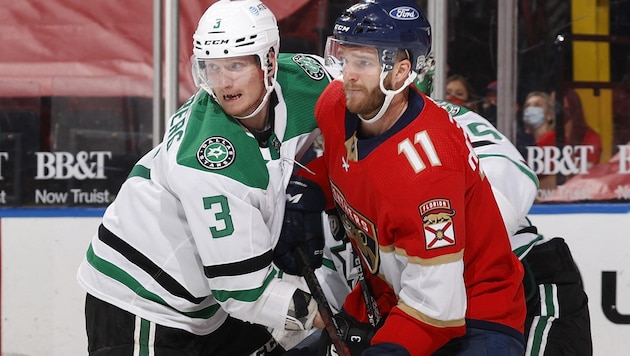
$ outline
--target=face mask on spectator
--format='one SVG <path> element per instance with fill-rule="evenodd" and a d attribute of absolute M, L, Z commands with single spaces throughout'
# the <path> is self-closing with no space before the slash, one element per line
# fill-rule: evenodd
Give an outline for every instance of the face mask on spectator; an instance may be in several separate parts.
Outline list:
<path fill-rule="evenodd" d="M 535 129 L 541 126 L 545 121 L 544 108 L 531 106 L 524 109 L 523 120 L 524 124 L 531 128 Z"/>
<path fill-rule="evenodd" d="M 466 102 L 463 100 L 456 97 L 447 95 L 446 98 L 446 100 L 456 104 L 460 106 L 466 106 Z"/>

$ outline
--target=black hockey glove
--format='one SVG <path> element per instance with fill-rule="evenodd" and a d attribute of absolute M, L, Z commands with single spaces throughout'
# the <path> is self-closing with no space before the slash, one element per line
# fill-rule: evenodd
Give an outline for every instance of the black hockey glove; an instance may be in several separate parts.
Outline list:
<path fill-rule="evenodd" d="M 337 325 L 341 338 L 346 344 L 352 355 L 361 355 L 364 350 L 370 347 L 370 342 L 377 330 L 377 329 L 368 323 L 361 323 L 343 311 L 333 316 Z M 329 352 L 327 353 L 334 355 L 334 353 Z M 322 333 L 322 338 L 323 336 L 327 333 Z"/>
<path fill-rule="evenodd" d="M 322 222 L 322 213 L 325 206 L 325 198 L 321 189 L 317 184 L 302 177 L 294 177 L 289 183 L 286 191 L 287 197 L 284 220 L 279 240 L 274 249 L 274 262 L 279 268 L 292 275 L 302 275 L 303 266 L 302 259 L 296 251 L 299 246 L 308 256 L 307 264 L 314 269 L 322 265 L 324 238 Z"/>

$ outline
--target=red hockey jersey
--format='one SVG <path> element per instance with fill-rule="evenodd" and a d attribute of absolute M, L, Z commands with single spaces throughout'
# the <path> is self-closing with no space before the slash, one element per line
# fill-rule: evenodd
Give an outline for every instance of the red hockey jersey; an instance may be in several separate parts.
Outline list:
<path fill-rule="evenodd" d="M 523 272 L 521 265 L 511 250 L 507 234 L 490 186 L 479 165 L 479 160 L 463 130 L 443 109 L 414 89 L 410 90 L 408 107 L 400 119 L 385 134 L 363 139 L 357 132 L 360 122 L 358 116 L 346 110 L 343 83 L 338 80 L 331 83 L 319 99 L 315 114 L 324 138 L 324 154 L 320 161 L 311 165 L 317 175 L 306 175 L 329 189 L 342 218 L 346 231 L 363 262 L 365 273 L 382 314 L 388 316 L 371 343 L 390 342 L 402 345 L 414 355 L 429 355 L 451 339 L 464 334 L 466 325 L 507 332 L 521 338 L 526 310 L 522 285 Z M 366 307 L 358 284 L 345 301 L 344 309 L 360 321 L 367 322 Z"/>

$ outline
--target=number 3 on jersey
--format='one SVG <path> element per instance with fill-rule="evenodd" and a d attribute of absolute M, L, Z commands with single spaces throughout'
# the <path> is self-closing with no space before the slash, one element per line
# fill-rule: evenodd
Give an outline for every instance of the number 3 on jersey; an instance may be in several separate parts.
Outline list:
<path fill-rule="evenodd" d="M 227 198 L 222 195 L 217 196 L 207 197 L 203 198 L 204 209 L 209 210 L 212 215 L 213 220 L 209 228 L 213 238 L 219 238 L 231 235 L 234 231 L 234 229 Z"/>
<path fill-rule="evenodd" d="M 415 134 L 413 143 L 408 139 L 401 141 L 398 146 L 398 154 L 403 153 L 416 173 L 418 173 L 426 168 L 426 164 L 418 152 L 415 145 L 419 144 L 421 148 L 425 153 L 431 166 L 440 166 L 441 162 L 430 138 L 426 131 L 422 131 Z"/>

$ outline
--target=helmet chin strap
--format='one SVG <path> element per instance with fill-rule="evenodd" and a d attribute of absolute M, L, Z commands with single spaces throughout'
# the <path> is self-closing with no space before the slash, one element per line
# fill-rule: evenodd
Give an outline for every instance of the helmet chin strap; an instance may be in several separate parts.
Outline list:
<path fill-rule="evenodd" d="M 269 81 L 272 83 L 267 83 L 265 84 L 266 88 L 266 92 L 261 102 L 255 110 L 251 113 L 245 116 L 239 116 L 233 115 L 234 118 L 243 120 L 244 119 L 249 119 L 253 117 L 259 113 L 267 102 L 271 92 L 273 91 L 273 82 L 275 81 L 275 77 L 274 80 Z"/>
<path fill-rule="evenodd" d="M 401 92 L 413 82 L 417 75 L 417 73 L 410 71 L 408 76 L 403 84 L 399 89 L 395 90 L 389 90 L 384 87 L 384 80 L 388 72 L 384 71 L 385 67 L 383 64 L 383 68 L 380 75 L 380 83 L 379 81 L 380 90 L 385 94 L 385 98 L 383 103 L 379 111 L 373 118 L 369 119 L 365 119 L 360 115 L 357 116 L 365 123 L 373 123 L 379 120 L 384 114 L 387 110 L 394 96 Z"/>
<path fill-rule="evenodd" d="M 265 88 L 267 91 L 263 99 L 255 110 L 250 114 L 243 116 L 239 116 L 233 115 L 235 119 L 243 120 L 250 119 L 260 112 L 265 105 L 269 99 L 269 95 L 273 90 L 273 84 L 276 80 L 277 71 L 273 74 L 273 78 L 269 78 L 267 81 L 267 75 L 269 75 L 269 67 L 265 66 L 264 65 L 263 70 L 265 74 Z"/>

